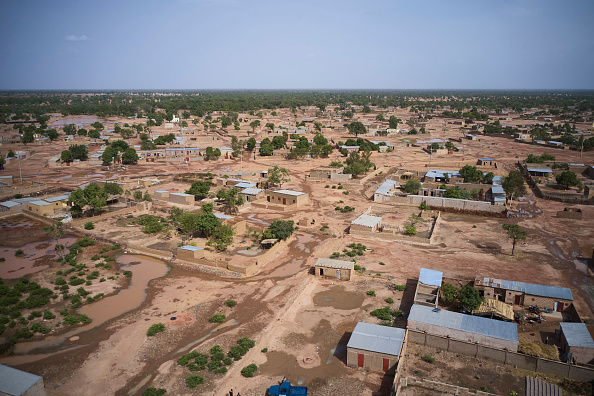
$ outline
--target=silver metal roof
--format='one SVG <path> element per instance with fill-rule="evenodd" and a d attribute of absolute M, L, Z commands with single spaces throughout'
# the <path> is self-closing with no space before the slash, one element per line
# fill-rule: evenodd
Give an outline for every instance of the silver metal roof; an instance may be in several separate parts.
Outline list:
<path fill-rule="evenodd" d="M 240 182 L 242 183 L 238 183 L 233 187 L 242 188 L 246 188 L 255 187 L 256 185 L 252 183 L 246 182 Z"/>
<path fill-rule="evenodd" d="M 441 286 L 443 276 L 442 272 L 424 268 L 421 268 L 419 278 L 419 282 L 420 282 L 426 285 L 435 286 Z"/>
<path fill-rule="evenodd" d="M 0 206 L 5 206 L 3 207 L 11 208 L 22 204 L 19 202 L 11 201 L 8 201 L 0 203 Z"/>
<path fill-rule="evenodd" d="M 346 348 L 355 348 L 374 352 L 383 353 L 395 356 L 399 356 L 406 330 L 404 329 L 359 322 L 353 331 Z"/>
<path fill-rule="evenodd" d="M 283 194 L 287 195 L 296 196 L 304 195 L 306 193 L 297 191 L 289 190 L 277 190 L 273 192 L 276 193 Z"/>
<path fill-rule="evenodd" d="M 256 195 L 264 191 L 263 189 L 253 188 L 247 188 L 241 191 L 242 194 L 251 195 Z"/>
<path fill-rule="evenodd" d="M 235 217 L 227 215 L 218 213 L 214 213 L 215 217 L 217 217 L 219 219 L 232 219 Z"/>
<path fill-rule="evenodd" d="M 203 250 L 203 248 L 189 245 L 185 245 L 178 248 L 181 249 L 191 251 L 196 251 Z"/>
<path fill-rule="evenodd" d="M 40 376 L 29 373 L 4 365 L 0 365 L 0 392 L 4 394 L 19 396 L 26 392 L 38 382 L 44 379 Z"/>
<path fill-rule="evenodd" d="M 389 191 L 393 188 L 396 182 L 394 180 L 388 179 L 387 179 L 376 189 L 375 194 L 378 194 L 387 196 L 389 195 Z"/>
<path fill-rule="evenodd" d="M 192 196 L 194 195 L 183 193 L 170 193 L 170 195 L 182 196 L 186 197 L 188 196 Z"/>
<path fill-rule="evenodd" d="M 482 335 L 494 338 L 512 341 L 519 342 L 517 328 L 517 324 L 477 316 L 469 315 L 448 311 L 442 309 L 436 312 L 434 308 L 416 304 L 414 304 L 411 308 L 408 318 L 409 322 L 413 321 L 470 333 Z"/>
<path fill-rule="evenodd" d="M 543 168 L 527 168 L 528 172 L 532 172 L 547 173 L 552 173 L 552 171 L 551 169 Z"/>
<path fill-rule="evenodd" d="M 351 222 L 351 225 L 358 225 L 372 228 L 379 224 L 383 218 L 379 217 L 370 215 L 363 214 Z"/>
<path fill-rule="evenodd" d="M 45 199 L 44 200 L 51 203 L 55 202 L 69 199 L 69 195 L 71 194 L 65 194 L 59 196 L 47 198 Z"/>
<path fill-rule="evenodd" d="M 563 394 L 561 389 L 557 386 L 553 384 L 538 378 L 526 376 L 526 396 L 562 396 Z"/>
<path fill-rule="evenodd" d="M 492 194 L 505 194 L 503 187 L 499 186 L 494 186 L 490 188 L 492 189 L 491 190 Z"/>
<path fill-rule="evenodd" d="M 319 258 L 316 262 L 315 266 L 320 266 L 332 268 L 353 270 L 354 268 L 354 263 L 349 261 L 340 260 L 325 258 Z"/>
<path fill-rule="evenodd" d="M 584 347 L 594 348 L 594 341 L 585 323 L 579 323 L 561 322 L 560 326 L 569 346 Z"/>
<path fill-rule="evenodd" d="M 458 177 L 460 176 L 459 172 L 455 171 L 441 170 L 433 170 L 433 169 L 428 171 L 425 175 L 425 177 L 436 178 L 445 178 L 445 173 L 447 173 L 449 177 Z"/>
<path fill-rule="evenodd" d="M 496 279 L 484 277 L 481 281 L 483 284 L 494 287 L 523 292 L 531 295 L 570 300 L 574 300 L 570 289 L 561 287 L 554 286 L 533 284 L 529 283 Z"/>
<path fill-rule="evenodd" d="M 28 203 L 31 204 L 39 206 L 44 206 L 51 205 L 50 203 L 45 201 L 39 200 L 34 200 L 36 201 L 32 201 Z"/>

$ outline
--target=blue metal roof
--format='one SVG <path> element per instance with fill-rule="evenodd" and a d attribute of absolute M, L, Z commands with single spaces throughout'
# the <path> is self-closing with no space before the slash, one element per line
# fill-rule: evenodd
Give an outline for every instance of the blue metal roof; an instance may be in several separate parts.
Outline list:
<path fill-rule="evenodd" d="M 484 162 L 489 161 L 493 161 L 493 159 L 489 158 L 481 158 L 483 159 L 479 159 L 479 161 L 483 161 Z"/>
<path fill-rule="evenodd" d="M 359 322 L 353 331 L 346 348 L 355 348 L 374 352 L 383 353 L 395 356 L 399 356 L 406 330 L 404 329 Z"/>
<path fill-rule="evenodd" d="M 531 295 L 570 300 L 574 300 L 570 289 L 562 287 L 534 284 L 529 283 L 489 278 L 485 277 L 482 281 L 484 284 L 508 290 L 520 291 Z"/>
<path fill-rule="evenodd" d="M 585 323 L 577 323 L 563 322 L 560 323 L 561 329 L 566 339 L 569 346 L 584 347 L 594 348 L 594 341 Z"/>
<path fill-rule="evenodd" d="M 543 168 L 527 168 L 528 172 L 532 172 L 547 173 L 552 173 L 552 170 L 547 168 L 541 169 Z"/>
<path fill-rule="evenodd" d="M 470 333 L 482 335 L 490 337 L 512 341 L 519 342 L 517 327 L 516 323 L 507 322 L 449 311 L 445 310 L 434 311 L 434 308 L 416 304 L 414 304 L 411 308 L 408 318 L 408 322 L 413 321 Z"/>
<path fill-rule="evenodd" d="M 419 282 L 420 282 L 426 285 L 437 286 L 441 286 L 443 276 L 442 272 L 424 268 L 421 268 L 419 278 Z"/>
<path fill-rule="evenodd" d="M 436 178 L 445 178 L 445 173 L 447 173 L 449 177 L 459 177 L 460 175 L 458 171 L 441 170 L 437 170 L 431 169 L 425 175 L 425 177 Z"/>
<path fill-rule="evenodd" d="M 66 194 L 64 194 L 59 196 L 51 197 L 44 200 L 51 203 L 55 202 L 69 199 L 69 197 L 70 193 Z"/>
<path fill-rule="evenodd" d="M 375 194 L 379 194 L 387 196 L 389 195 L 389 191 L 393 188 L 396 182 L 394 180 L 388 179 L 387 179 L 376 189 Z"/>
<path fill-rule="evenodd" d="M 9 395 L 21 395 L 25 393 L 38 382 L 44 379 L 40 376 L 29 373 L 4 365 L 0 365 L 0 392 Z"/>
<path fill-rule="evenodd" d="M 182 196 L 186 197 L 190 196 L 194 196 L 192 194 L 180 193 L 171 193 L 170 195 Z"/>
<path fill-rule="evenodd" d="M 190 251 L 196 251 L 203 250 L 203 248 L 189 245 L 185 245 L 180 247 L 180 249 L 182 249 Z"/>

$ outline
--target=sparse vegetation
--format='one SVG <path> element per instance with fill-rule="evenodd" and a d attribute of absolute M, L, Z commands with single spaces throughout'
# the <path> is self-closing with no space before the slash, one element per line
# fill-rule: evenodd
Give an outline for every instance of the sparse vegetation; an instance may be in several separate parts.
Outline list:
<path fill-rule="evenodd" d="M 165 330 L 165 325 L 162 323 L 158 323 L 151 325 L 147 331 L 147 336 L 153 336 L 160 332 L 166 331 Z"/>

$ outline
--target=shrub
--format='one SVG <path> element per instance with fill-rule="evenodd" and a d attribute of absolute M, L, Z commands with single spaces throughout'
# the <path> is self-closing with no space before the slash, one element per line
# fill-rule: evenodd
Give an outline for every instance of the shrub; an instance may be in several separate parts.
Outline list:
<path fill-rule="evenodd" d="M 123 275 L 127 277 L 131 277 L 132 276 L 132 272 L 130 271 L 125 271 L 124 270 Z"/>
<path fill-rule="evenodd" d="M 65 316 L 64 320 L 64 324 L 69 325 L 71 325 L 79 323 L 86 324 L 91 322 L 91 320 L 87 317 L 89 316 L 82 314 L 84 315 L 77 316 L 73 315 L 69 315 Z"/>
<path fill-rule="evenodd" d="M 165 329 L 165 325 L 162 323 L 158 323 L 151 325 L 147 331 L 147 336 L 153 336 L 160 332 L 163 332 Z"/>
<path fill-rule="evenodd" d="M 267 353 L 268 352 L 268 348 L 264 348 L 260 351 L 263 353 Z"/>
<path fill-rule="evenodd" d="M 384 266 L 386 264 L 383 262 L 379 262 L 379 266 L 380 265 Z"/>
<path fill-rule="evenodd" d="M 225 301 L 225 305 L 228 307 L 232 308 L 236 306 L 237 304 L 237 302 L 235 300 L 229 299 Z"/>
<path fill-rule="evenodd" d="M 226 365 L 231 365 L 233 363 L 233 359 L 229 358 L 231 357 L 227 357 L 223 359 L 223 363 Z"/>
<path fill-rule="evenodd" d="M 105 253 L 109 251 L 109 248 L 107 247 L 103 247 L 100 249 L 100 253 Z"/>
<path fill-rule="evenodd" d="M 75 278 L 70 280 L 69 283 L 72 286 L 77 286 L 82 284 L 86 282 L 85 281 L 84 279 L 75 277 Z"/>
<path fill-rule="evenodd" d="M 376 296 L 376 292 L 374 290 L 370 290 L 365 293 L 369 296 L 375 297 Z"/>
<path fill-rule="evenodd" d="M 96 261 L 100 259 L 101 258 L 99 254 L 93 254 L 95 255 L 91 256 L 91 260 Z"/>
<path fill-rule="evenodd" d="M 220 367 L 216 369 L 215 368 L 214 373 L 219 374 L 223 374 L 227 372 L 227 368 L 225 367 Z"/>
<path fill-rule="evenodd" d="M 43 315 L 43 319 L 46 320 L 54 319 L 56 316 L 49 310 L 44 310 Z"/>
<path fill-rule="evenodd" d="M 166 391 L 166 389 L 160 388 L 159 389 L 152 387 L 150 387 L 143 391 L 142 396 L 161 396 L 165 395 Z"/>
<path fill-rule="evenodd" d="M 116 250 L 120 249 L 120 245 L 117 243 L 113 245 L 112 246 L 111 248 L 112 250 Z"/>
<path fill-rule="evenodd" d="M 203 384 L 204 383 L 204 379 L 202 376 L 196 375 L 192 375 L 186 378 L 186 385 L 190 388 L 196 388 L 199 384 Z"/>
<path fill-rule="evenodd" d="M 256 364 L 250 364 L 241 370 L 241 375 L 245 377 L 253 377 L 258 368 Z"/>
<path fill-rule="evenodd" d="M 224 314 L 216 314 L 209 318 L 209 322 L 212 323 L 222 323 L 225 321 L 226 317 Z"/>
<path fill-rule="evenodd" d="M 432 363 L 431 364 L 435 362 L 435 358 L 428 354 L 427 354 L 422 357 L 422 360 L 428 363 Z"/>
<path fill-rule="evenodd" d="M 405 291 L 406 289 L 406 285 L 394 285 L 395 290 L 400 291 Z"/>
<path fill-rule="evenodd" d="M 394 300 L 390 297 L 388 298 L 386 298 L 385 301 L 386 303 L 390 304 L 394 303 Z"/>
<path fill-rule="evenodd" d="M 24 255 L 24 251 L 21 249 L 19 249 L 15 251 L 15 256 L 17 257 L 22 256 Z"/>
<path fill-rule="evenodd" d="M 91 230 L 95 228 L 95 226 L 93 222 L 91 221 L 89 221 L 84 224 L 84 228 L 87 230 Z"/>
<path fill-rule="evenodd" d="M 417 234 L 417 230 L 414 224 L 410 224 L 412 225 L 406 225 L 405 228 L 404 234 L 407 235 L 415 235 Z"/>

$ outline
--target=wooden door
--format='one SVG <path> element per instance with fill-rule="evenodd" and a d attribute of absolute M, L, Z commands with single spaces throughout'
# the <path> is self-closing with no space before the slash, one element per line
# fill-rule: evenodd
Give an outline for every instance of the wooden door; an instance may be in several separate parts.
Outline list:
<path fill-rule="evenodd" d="M 358 354 L 358 367 L 362 368 L 364 364 L 364 355 L 362 354 Z"/>
<path fill-rule="evenodd" d="M 516 295 L 515 298 L 515 303 L 516 305 L 520 305 L 521 303 L 521 295 Z"/>
<path fill-rule="evenodd" d="M 283 198 L 283 205 L 286 205 L 286 198 Z"/>
<path fill-rule="evenodd" d="M 383 371 L 388 371 L 390 367 L 390 360 L 387 358 L 383 358 Z"/>
<path fill-rule="evenodd" d="M 564 307 L 564 303 L 560 302 L 556 302 L 557 306 L 557 307 L 556 311 L 561 312 L 562 312 Z"/>

